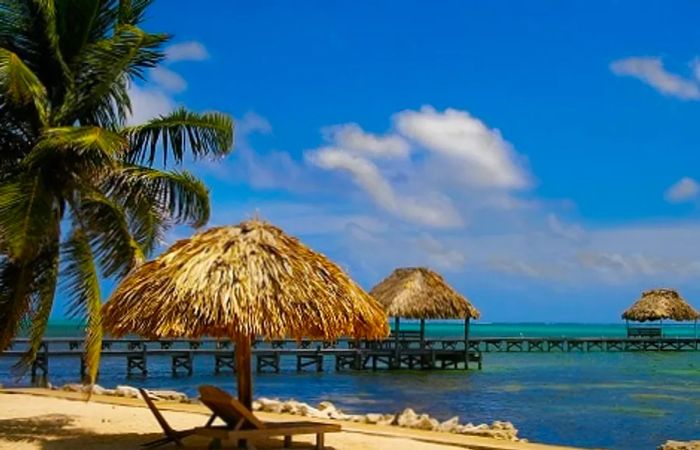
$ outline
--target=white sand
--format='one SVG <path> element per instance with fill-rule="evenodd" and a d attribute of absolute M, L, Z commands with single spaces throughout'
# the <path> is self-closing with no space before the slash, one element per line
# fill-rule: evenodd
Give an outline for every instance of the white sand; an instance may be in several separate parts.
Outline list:
<path fill-rule="evenodd" d="M 40 389 L 17 389 L 0 392 L 0 449 L 36 449 L 51 450 L 96 449 L 139 449 L 141 444 L 162 437 L 161 429 L 153 416 L 141 400 L 101 396 L 93 396 L 93 401 L 85 402 L 81 394 Z M 478 448 L 484 450 L 576 450 L 569 447 L 561 447 L 530 443 L 498 441 L 492 439 L 365 424 L 342 424 L 344 432 L 326 434 L 326 449 L 369 450 L 447 450 Z M 167 420 L 174 429 L 186 429 L 203 425 L 209 417 L 204 406 L 163 402 L 158 404 Z M 192 436 L 185 439 L 186 448 L 206 449 L 208 440 Z M 253 442 L 258 449 L 281 448 L 281 440 L 272 440 L 265 442 Z M 314 437 L 295 437 L 295 448 L 310 448 Z M 298 420 L 298 417 L 268 414 L 258 414 L 264 420 Z M 234 443 L 225 443 L 224 448 L 235 448 Z M 172 444 L 163 448 L 177 448 Z"/>
<path fill-rule="evenodd" d="M 143 408 L 112 405 L 15 394 L 0 396 L 0 448 L 21 450 L 38 449 L 137 449 L 143 443 L 160 437 L 160 428 L 148 409 Z M 371 436 L 362 433 L 329 433 L 326 438 L 326 447 L 338 449 L 367 449 L 444 450 L 446 446 L 393 437 Z M 208 419 L 204 414 L 165 411 L 164 415 L 174 429 L 183 429 L 202 425 Z M 208 442 L 194 436 L 186 439 L 187 448 L 206 448 Z M 280 441 L 256 444 L 258 448 L 281 448 Z M 310 443 L 312 438 L 299 437 L 297 441 Z M 171 445 L 163 448 L 175 448 Z"/>

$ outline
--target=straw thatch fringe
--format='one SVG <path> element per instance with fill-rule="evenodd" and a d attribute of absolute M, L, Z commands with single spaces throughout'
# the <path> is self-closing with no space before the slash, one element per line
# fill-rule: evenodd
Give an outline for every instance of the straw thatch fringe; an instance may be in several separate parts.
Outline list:
<path fill-rule="evenodd" d="M 680 296 L 678 292 L 672 289 L 655 289 L 643 292 L 642 297 L 638 300 L 628 309 L 622 315 L 623 319 L 631 320 L 640 322 L 666 319 L 678 321 L 690 321 L 700 319 L 700 314 Z"/>
<path fill-rule="evenodd" d="M 468 300 L 449 286 L 439 274 L 427 268 L 399 268 L 373 288 L 370 294 L 380 302 L 389 316 L 419 319 L 438 319 L 479 318 L 480 313 Z"/>
<path fill-rule="evenodd" d="M 387 319 L 379 304 L 350 279 L 342 270 L 323 255 L 313 251 L 275 226 L 258 220 L 251 220 L 232 227 L 214 228 L 177 242 L 158 258 L 139 267 L 126 277 L 103 308 L 105 329 L 116 336 L 133 333 L 153 338 L 186 336 L 195 337 L 204 335 L 233 338 L 240 335 L 251 335 L 273 338 L 289 337 L 299 339 L 303 337 L 330 339 L 345 336 L 375 339 L 388 335 Z"/>

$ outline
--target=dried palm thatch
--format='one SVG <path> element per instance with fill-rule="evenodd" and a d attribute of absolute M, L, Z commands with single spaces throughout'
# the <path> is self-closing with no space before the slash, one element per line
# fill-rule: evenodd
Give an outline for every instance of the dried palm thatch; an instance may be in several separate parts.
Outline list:
<path fill-rule="evenodd" d="M 389 316 L 419 319 L 463 319 L 470 318 L 478 319 L 480 315 L 479 311 L 464 297 L 447 284 L 439 274 L 427 268 L 398 268 L 388 277 L 383 280 L 371 290 L 370 295 L 377 299 Z"/>
<path fill-rule="evenodd" d="M 700 319 L 700 314 L 689 304 L 682 298 L 678 292 L 672 289 L 654 289 L 643 292 L 642 297 L 636 301 L 633 305 L 622 314 L 623 319 L 641 322 L 650 321 L 654 321 L 666 319 L 678 321 L 690 321 Z"/>
<path fill-rule="evenodd" d="M 124 279 L 103 308 L 103 323 L 106 330 L 115 336 L 134 333 L 151 338 L 214 336 L 235 340 L 236 371 L 239 400 L 248 407 L 252 406 L 251 341 L 255 335 L 270 338 L 292 337 L 299 339 L 305 336 L 332 340 L 343 335 L 372 339 L 386 337 L 389 331 L 386 316 L 379 304 L 348 277 L 343 271 L 324 256 L 311 250 L 276 227 L 258 220 L 251 220 L 232 227 L 214 228 L 178 242 L 156 259 L 138 267 Z"/>
<path fill-rule="evenodd" d="M 332 339 L 342 336 L 375 339 L 388 335 L 387 319 L 379 304 L 366 293 L 337 266 L 323 255 L 313 251 L 275 226 L 258 220 L 251 220 L 235 226 L 214 228 L 177 242 L 159 257 L 138 267 L 124 279 L 103 308 L 103 319 L 106 330 L 116 336 L 133 333 L 151 338 L 208 336 L 230 338 L 242 335 L 272 338 L 292 337 L 298 339 L 304 337 Z"/>

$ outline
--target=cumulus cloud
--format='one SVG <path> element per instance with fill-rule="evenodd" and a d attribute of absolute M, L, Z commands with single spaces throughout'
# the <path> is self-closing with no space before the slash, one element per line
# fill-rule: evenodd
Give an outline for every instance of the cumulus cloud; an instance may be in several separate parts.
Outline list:
<path fill-rule="evenodd" d="M 344 150 L 356 152 L 361 155 L 369 157 L 388 158 L 408 156 L 410 148 L 407 142 L 399 136 L 392 134 L 381 136 L 374 134 L 365 132 L 360 126 L 354 123 L 348 123 L 348 124 L 325 127 L 322 132 L 326 140 L 335 146 Z"/>
<path fill-rule="evenodd" d="M 393 115 L 392 127 L 387 133 L 380 135 L 367 132 L 354 122 L 325 128 L 322 132 L 327 145 L 306 152 L 306 159 L 315 166 L 330 171 L 344 171 L 383 209 L 408 222 L 436 227 L 457 227 L 467 223 L 467 216 L 460 210 L 466 201 L 479 208 L 496 207 L 508 209 L 523 204 L 509 193 L 529 187 L 531 178 L 528 172 L 520 163 L 520 158 L 509 143 L 502 138 L 498 130 L 492 129 L 465 111 L 450 109 L 440 112 L 429 106 L 425 106 L 418 110 L 406 110 Z"/>
<path fill-rule="evenodd" d="M 201 61 L 209 58 L 209 54 L 204 45 L 196 41 L 187 41 L 171 45 L 165 49 L 166 58 L 167 62 L 192 61 Z"/>
<path fill-rule="evenodd" d="M 665 198 L 668 202 L 675 203 L 679 203 L 696 200 L 700 194 L 700 184 L 692 178 L 688 177 L 683 177 L 666 190 L 665 194 Z"/>
<path fill-rule="evenodd" d="M 643 57 L 633 57 L 615 61 L 610 65 L 612 72 L 619 76 L 628 76 L 636 78 L 649 85 L 661 93 L 665 95 L 673 96 L 685 100 L 696 100 L 700 99 L 700 88 L 694 80 L 684 78 L 666 70 L 661 59 L 657 58 Z M 697 74 L 697 64 L 695 73 Z"/>
<path fill-rule="evenodd" d="M 424 106 L 418 111 L 403 111 L 395 116 L 396 128 L 401 134 L 413 140 L 429 151 L 436 153 L 460 165 L 459 170 L 463 172 L 463 181 L 480 187 L 495 188 L 518 189 L 528 187 L 529 181 L 526 172 L 518 165 L 511 145 L 503 139 L 498 130 L 488 128 L 484 123 L 467 112 L 449 108 L 442 113 L 429 106 Z"/>
<path fill-rule="evenodd" d="M 435 194 L 432 198 L 419 199 L 407 196 L 399 198 L 390 184 L 383 176 L 377 166 L 367 159 L 357 156 L 335 147 L 325 147 L 308 154 L 308 159 L 314 164 L 321 168 L 331 170 L 342 170 L 350 173 L 356 183 L 369 193 L 376 203 L 390 212 L 398 216 L 421 224 L 438 227 L 450 227 L 460 225 L 463 221 L 448 199 Z"/>

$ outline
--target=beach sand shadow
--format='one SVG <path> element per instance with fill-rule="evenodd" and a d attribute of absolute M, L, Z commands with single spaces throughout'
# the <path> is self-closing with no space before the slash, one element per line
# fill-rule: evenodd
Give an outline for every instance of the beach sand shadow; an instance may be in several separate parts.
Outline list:
<path fill-rule="evenodd" d="M 154 433 L 143 434 L 135 433 L 103 434 L 86 429 L 74 427 L 75 419 L 69 415 L 57 414 L 47 414 L 39 416 L 24 418 L 16 418 L 0 420 L 0 440 L 11 442 L 33 444 L 44 450 L 65 450 L 88 449 L 106 450 L 129 449 L 141 449 L 143 443 L 160 438 L 162 434 Z M 184 440 L 185 448 L 194 450 L 207 449 L 209 441 L 198 437 L 191 437 Z M 256 448 L 262 450 L 283 448 L 280 440 L 255 441 Z M 311 448 L 308 443 L 294 443 L 293 448 Z M 225 442 L 222 449 L 237 448 L 233 442 Z M 176 448 L 174 444 L 160 447 L 164 449 Z M 326 446 L 326 450 L 334 450 L 334 448 Z"/>

